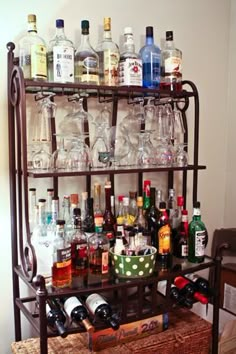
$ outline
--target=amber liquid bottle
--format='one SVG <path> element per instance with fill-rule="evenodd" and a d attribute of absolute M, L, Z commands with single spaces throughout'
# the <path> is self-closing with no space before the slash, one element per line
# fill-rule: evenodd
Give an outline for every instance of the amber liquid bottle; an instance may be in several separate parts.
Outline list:
<path fill-rule="evenodd" d="M 171 227 L 169 221 L 168 214 L 166 208 L 166 203 L 161 201 L 160 206 L 160 216 L 157 225 L 157 233 L 156 246 L 158 251 L 157 252 L 157 259 L 158 265 L 160 270 L 166 270 L 170 268 L 172 263 L 172 241 L 171 237 L 172 237 Z"/>

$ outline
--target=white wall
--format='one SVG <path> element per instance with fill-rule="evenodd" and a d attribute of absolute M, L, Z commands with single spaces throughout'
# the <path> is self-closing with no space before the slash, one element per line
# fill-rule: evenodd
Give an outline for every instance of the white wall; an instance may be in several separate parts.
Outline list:
<path fill-rule="evenodd" d="M 64 18 L 67 36 L 74 41 L 77 47 L 80 37 L 80 19 L 89 19 L 91 24 L 91 43 L 96 46 L 99 31 L 103 21 L 103 16 L 111 16 L 113 37 L 114 41 L 119 43 L 124 26 L 131 25 L 134 31 L 137 51 L 143 43 L 146 25 L 153 25 L 155 29 L 155 39 L 158 44 L 164 36 L 166 30 L 173 29 L 177 46 L 183 51 L 184 61 L 184 78 L 194 81 L 198 87 L 200 98 L 200 164 L 207 164 L 207 170 L 200 172 L 199 183 L 199 199 L 202 203 L 202 210 L 203 218 L 208 227 L 210 236 L 215 228 L 224 226 L 224 203 L 226 187 L 226 140 L 227 118 L 227 83 L 230 21 L 230 2 L 218 0 L 180 0 L 176 1 L 164 0 L 149 0 L 145 7 L 143 2 L 131 0 L 105 0 L 85 2 L 80 0 L 75 1 L 61 0 L 51 2 L 47 0 L 36 1 L 28 0 L 21 2 L 17 0 L 8 0 L 1 9 L 0 31 L 1 35 L 0 52 L 1 84 L 0 105 L 1 109 L 0 128 L 1 151 L 0 158 L 0 193 L 1 197 L 0 208 L 1 241 L 2 255 L 0 259 L 1 298 L 0 305 L 0 354 L 10 353 L 10 343 L 14 340 L 13 327 L 11 271 L 10 218 L 8 175 L 7 98 L 6 89 L 7 85 L 6 78 L 7 68 L 5 44 L 11 40 L 17 42 L 20 35 L 24 33 L 27 27 L 26 23 L 27 13 L 36 13 L 38 21 L 38 28 L 40 35 L 48 41 L 54 33 L 55 18 Z M 232 157 L 227 174 L 228 186 L 233 185 L 233 175 L 232 162 L 235 161 L 233 149 L 233 113 L 231 108 L 231 117 L 229 129 L 231 132 L 229 149 Z M 230 188 L 227 187 L 227 204 L 233 212 L 233 201 Z M 227 224 L 233 224 L 233 213 L 225 218 Z M 236 8 L 235 3 L 232 8 L 234 20 Z M 191 215 L 191 202 L 188 206 Z M 233 21 L 232 31 L 236 29 Z M 231 39 L 231 48 L 232 50 L 233 39 Z"/>

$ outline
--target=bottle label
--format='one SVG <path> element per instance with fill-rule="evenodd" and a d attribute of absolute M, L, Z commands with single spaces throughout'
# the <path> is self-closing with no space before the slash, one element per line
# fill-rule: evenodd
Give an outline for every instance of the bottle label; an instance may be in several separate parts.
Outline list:
<path fill-rule="evenodd" d="M 47 79 L 47 69 L 46 52 L 46 48 L 44 45 L 40 45 L 35 44 L 31 45 L 31 77 L 37 79 Z"/>
<path fill-rule="evenodd" d="M 125 236 L 124 226 L 123 225 L 117 224 L 117 231 L 122 233 L 122 236 Z M 117 220 L 118 222 L 118 219 Z"/>
<path fill-rule="evenodd" d="M 65 267 L 71 264 L 71 247 L 69 247 L 62 249 L 58 249 L 56 254 L 57 256 L 56 262 L 55 264 L 56 268 L 60 268 Z"/>
<path fill-rule="evenodd" d="M 75 307 L 79 306 L 83 306 L 81 302 L 79 301 L 77 297 L 73 296 L 69 298 L 65 301 L 64 305 L 64 309 L 68 316 L 70 317 L 71 315 L 71 313 Z"/>
<path fill-rule="evenodd" d="M 119 67 L 119 85 L 121 86 L 125 85 L 132 86 L 142 86 L 142 60 L 140 59 L 129 58 L 122 61 L 120 62 Z"/>
<path fill-rule="evenodd" d="M 181 257 L 187 257 L 188 255 L 188 245 L 181 245 Z"/>
<path fill-rule="evenodd" d="M 200 230 L 202 231 L 196 231 L 195 234 L 195 255 L 196 257 L 200 257 L 204 256 L 205 252 L 205 244 L 206 234 L 205 230 Z"/>
<path fill-rule="evenodd" d="M 53 60 L 54 66 L 53 64 L 54 76 L 54 82 L 74 82 L 74 51 L 73 47 L 63 46 L 54 46 L 53 49 Z"/>
<path fill-rule="evenodd" d="M 86 305 L 91 313 L 94 314 L 95 314 L 96 309 L 101 305 L 108 304 L 99 294 L 93 293 L 95 294 L 91 294 L 86 300 Z"/>
<path fill-rule="evenodd" d="M 104 84 L 106 85 L 113 86 L 117 86 L 118 84 L 118 71 L 119 55 L 118 53 L 110 51 L 111 50 L 105 50 L 103 54 L 104 66 Z"/>
<path fill-rule="evenodd" d="M 158 86 L 160 82 L 160 54 L 156 53 L 150 53 L 150 58 L 147 62 L 143 61 L 143 75 L 144 81 L 150 85 L 151 86 Z"/>
<path fill-rule="evenodd" d="M 180 57 L 176 57 L 172 56 L 174 57 L 169 57 L 166 59 L 165 60 L 165 73 L 173 76 L 180 77 L 182 76 L 182 61 Z"/>
<path fill-rule="evenodd" d="M 171 230 L 169 225 L 168 224 L 163 226 L 158 230 L 158 250 L 159 254 L 169 254 L 171 250 Z"/>
<path fill-rule="evenodd" d="M 76 77 L 78 78 L 79 82 L 92 82 L 96 84 L 99 84 L 98 65 L 98 62 L 96 58 L 90 57 L 88 57 L 83 60 L 78 61 L 77 65 L 76 66 Z"/>
<path fill-rule="evenodd" d="M 108 266 L 109 256 L 108 251 L 103 251 L 102 254 L 102 266 L 101 273 L 104 274 L 108 273 Z"/>

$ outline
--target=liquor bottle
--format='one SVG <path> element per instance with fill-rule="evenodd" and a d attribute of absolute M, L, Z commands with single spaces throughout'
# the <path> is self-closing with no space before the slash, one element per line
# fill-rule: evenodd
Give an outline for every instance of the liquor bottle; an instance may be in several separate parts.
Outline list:
<path fill-rule="evenodd" d="M 29 188 L 29 225 L 31 233 L 35 225 L 35 207 L 37 203 L 36 202 L 36 188 Z"/>
<path fill-rule="evenodd" d="M 51 262 L 50 262 L 52 254 L 52 241 L 51 237 L 47 234 L 46 213 L 45 208 L 46 210 L 46 199 L 38 199 L 38 224 L 36 224 L 33 230 L 31 238 L 31 242 L 35 250 L 37 262 L 37 273 L 45 277 L 46 278 L 46 282 L 50 282 L 51 278 Z"/>
<path fill-rule="evenodd" d="M 156 206 L 159 210 L 160 202 L 163 202 L 164 201 L 162 195 L 162 190 L 158 189 L 156 191 Z"/>
<path fill-rule="evenodd" d="M 101 185 L 97 183 L 95 183 L 94 186 L 94 222 L 96 227 L 99 232 L 102 232 L 103 226 L 103 213 L 101 209 Z"/>
<path fill-rule="evenodd" d="M 99 57 L 99 73 L 100 85 L 118 86 L 118 67 L 120 55 L 118 45 L 112 41 L 111 28 L 111 17 L 104 17 L 104 25 L 103 40 L 97 45 L 96 51 Z"/>
<path fill-rule="evenodd" d="M 70 196 L 68 195 L 64 195 L 62 205 L 61 219 L 65 221 L 65 231 L 66 237 L 68 240 L 69 241 L 71 240 L 71 236 L 73 231 L 72 219 L 71 214 L 71 209 Z"/>
<path fill-rule="evenodd" d="M 81 23 L 81 28 L 82 32 L 80 45 L 77 50 L 75 54 L 75 81 L 81 83 L 99 85 L 99 59 L 97 54 L 90 44 L 89 35 L 89 21 L 83 20 Z"/>
<path fill-rule="evenodd" d="M 194 299 L 202 303 L 203 304 L 207 304 L 208 302 L 208 301 L 207 297 L 206 297 L 195 289 L 194 284 L 191 283 L 190 280 L 187 279 L 181 276 L 179 276 L 174 279 L 174 283 L 178 289 L 180 289 L 182 294 Z"/>
<path fill-rule="evenodd" d="M 56 19 L 56 33 L 53 39 L 49 41 L 48 57 L 48 79 L 49 81 L 65 83 L 70 82 L 74 83 L 74 51 L 75 51 L 73 43 L 66 36 L 64 30 L 64 19 Z"/>
<path fill-rule="evenodd" d="M 50 329 L 54 332 L 58 333 L 61 337 L 65 338 L 67 336 L 67 332 L 65 327 L 66 321 L 66 316 L 62 310 L 61 306 L 60 305 L 56 299 L 47 299 L 46 306 L 46 310 L 47 324 Z"/>
<path fill-rule="evenodd" d="M 165 45 L 162 51 L 161 56 L 161 88 L 169 90 L 176 90 L 178 91 L 182 89 L 182 52 L 176 48 L 173 39 L 173 31 L 166 31 L 166 38 Z"/>
<path fill-rule="evenodd" d="M 106 235 L 103 234 L 100 225 L 95 225 L 95 233 L 88 238 L 88 251 L 89 267 L 91 274 L 105 275 L 108 273 L 109 269 L 109 254 L 110 244 L 109 240 Z"/>
<path fill-rule="evenodd" d="M 37 34 L 36 15 L 30 14 L 28 17 L 28 33 L 20 39 L 19 44 L 19 66 L 22 68 L 25 79 L 40 80 L 47 80 L 47 67 L 46 48 L 46 44 L 44 40 Z"/>
<path fill-rule="evenodd" d="M 94 332 L 94 327 L 89 320 L 89 315 L 87 309 L 82 303 L 76 296 L 72 296 L 64 300 L 62 298 L 62 302 L 64 302 L 64 309 L 69 318 L 74 322 L 81 325 L 85 328 L 87 332 L 91 333 Z"/>
<path fill-rule="evenodd" d="M 120 60 L 118 68 L 119 78 L 119 86 L 142 86 L 142 61 L 139 57 L 137 53 L 135 53 L 135 47 L 133 37 L 133 31 L 131 27 L 125 27 L 124 32 L 124 37 L 125 41 L 123 47 L 123 51 L 120 56 Z"/>
<path fill-rule="evenodd" d="M 129 213 L 131 217 L 132 215 L 133 219 L 134 220 L 135 220 L 137 216 L 138 212 L 137 203 L 137 192 L 131 191 L 129 193 Z"/>
<path fill-rule="evenodd" d="M 175 217 L 176 211 L 176 202 L 175 191 L 172 187 L 170 190 L 169 188 L 169 194 L 167 204 L 167 210 L 171 227 L 173 227 L 173 218 Z"/>
<path fill-rule="evenodd" d="M 128 256 L 135 256 L 137 251 L 137 248 L 135 239 L 136 235 L 134 231 L 130 231 L 129 234 L 129 243 L 127 248 L 126 253 Z"/>
<path fill-rule="evenodd" d="M 94 293 L 90 295 L 87 298 L 85 303 L 91 314 L 95 316 L 95 319 L 98 318 L 107 324 L 112 328 L 115 330 L 119 329 L 119 322 L 116 317 L 112 312 L 111 306 L 108 303 L 100 294 Z"/>
<path fill-rule="evenodd" d="M 146 212 L 150 207 L 150 191 L 151 181 L 149 180 L 144 180 L 143 185 L 143 212 L 144 216 Z"/>
<path fill-rule="evenodd" d="M 111 207 L 111 211 L 114 216 L 116 215 L 115 208 L 115 196 L 113 195 L 112 194 L 110 199 Z"/>
<path fill-rule="evenodd" d="M 193 273 L 189 273 L 191 274 L 185 274 L 185 277 L 194 283 L 196 290 L 202 293 L 207 296 L 211 296 L 213 293 L 213 289 L 210 288 L 210 285 L 208 280 L 202 277 L 197 274 Z"/>
<path fill-rule="evenodd" d="M 159 267 L 162 270 L 166 270 L 171 267 L 172 261 L 172 246 L 171 231 L 171 227 L 169 221 L 168 214 L 166 208 L 166 203 L 161 201 L 159 211 L 160 209 L 160 214 L 157 225 L 157 237 L 155 246 L 157 249 L 157 259 Z"/>
<path fill-rule="evenodd" d="M 52 188 L 48 188 L 47 190 L 47 194 L 46 211 L 46 222 L 48 225 L 51 221 L 52 215 L 52 199 L 54 196 L 54 189 Z"/>
<path fill-rule="evenodd" d="M 53 240 L 54 237 L 56 232 L 56 222 L 59 218 L 59 197 L 53 197 L 52 200 L 52 205 L 51 209 L 52 211 L 51 220 L 49 224 L 47 226 L 47 234 L 50 239 Z"/>
<path fill-rule="evenodd" d="M 94 215 L 93 202 L 93 198 L 88 198 L 87 201 L 87 205 L 85 218 L 82 223 L 83 227 L 83 231 L 86 233 L 87 237 L 91 236 L 91 234 L 93 234 L 95 230 Z"/>
<path fill-rule="evenodd" d="M 155 199 L 156 189 L 153 187 L 151 187 L 150 190 L 150 207 L 147 211 L 145 217 L 147 221 L 147 228 L 151 235 L 151 243 L 155 248 L 156 244 L 157 226 L 160 212 L 159 211 L 156 207 Z"/>
<path fill-rule="evenodd" d="M 114 231 L 115 233 L 116 227 L 116 219 L 114 215 L 112 214 L 111 209 L 111 183 L 110 181 L 106 181 L 104 188 L 105 188 L 105 210 L 103 216 L 103 231 L 107 236 L 110 242 L 110 246 L 113 247 L 115 242 Z"/>
<path fill-rule="evenodd" d="M 71 247 L 67 240 L 65 236 L 65 232 L 64 228 L 65 222 L 64 220 L 57 220 L 56 225 L 57 223 L 56 233 L 53 242 L 53 254 L 52 277 L 52 285 L 57 288 L 61 288 L 65 287 L 70 286 L 72 278 L 71 269 Z"/>
<path fill-rule="evenodd" d="M 81 211 L 81 217 L 82 223 L 83 225 L 83 220 L 84 222 L 86 216 L 87 202 L 88 196 L 88 192 L 82 192 L 81 197 L 82 195 Z"/>
<path fill-rule="evenodd" d="M 80 275 L 87 271 L 88 267 L 88 254 L 87 250 L 88 248 L 87 241 L 87 237 L 83 231 L 82 230 L 81 212 L 80 208 L 74 208 L 73 213 L 74 213 L 73 220 L 73 226 L 74 232 L 72 233 L 71 246 L 71 250 L 72 272 L 72 276 L 75 275 Z"/>
<path fill-rule="evenodd" d="M 177 196 L 177 207 L 174 213 L 173 214 L 172 222 L 173 236 L 174 236 L 177 231 L 177 230 L 181 223 L 182 217 L 182 212 L 184 204 L 184 197 L 182 196 Z"/>
<path fill-rule="evenodd" d="M 179 258 L 183 258 L 187 259 L 188 257 L 188 214 L 187 210 L 182 210 L 182 219 L 181 223 L 173 240 L 173 255 L 174 255 Z"/>
<path fill-rule="evenodd" d="M 193 206 L 193 216 L 192 220 L 189 225 L 189 233 L 188 254 L 188 260 L 191 262 L 195 263 L 199 263 L 204 261 L 205 249 L 208 239 L 207 241 L 207 231 L 205 226 L 201 219 L 200 202 L 195 202 Z"/>
<path fill-rule="evenodd" d="M 138 214 L 137 217 L 134 222 L 134 226 L 137 231 L 140 232 L 144 231 L 146 229 L 147 223 L 145 218 L 143 214 L 143 197 L 139 196 L 137 199 Z"/>
<path fill-rule="evenodd" d="M 124 227 L 123 223 L 124 219 L 124 211 L 123 200 L 124 196 L 123 195 L 119 195 L 118 198 L 118 208 L 116 217 L 117 231 L 123 232 L 122 233 L 123 236 L 124 234 Z"/>
<path fill-rule="evenodd" d="M 171 284 L 170 293 L 170 297 L 177 305 L 191 309 L 193 305 L 193 300 L 190 299 L 181 294 L 181 291 L 173 284 Z M 160 293 L 166 296 L 166 291 L 167 281 L 165 280 L 158 282 L 158 288 L 157 288 Z"/>
<path fill-rule="evenodd" d="M 122 232 L 118 231 L 116 233 L 114 249 L 114 253 L 120 255 L 126 253 L 124 252 L 125 250 L 125 243 L 128 243 L 127 242 L 123 235 L 122 236 Z M 125 240 L 125 242 L 123 241 Z"/>
<path fill-rule="evenodd" d="M 154 43 L 153 28 L 152 26 L 148 26 L 147 28 L 146 26 L 146 44 L 140 49 L 139 53 L 142 60 L 143 76 L 143 87 L 152 88 L 159 88 L 160 82 L 160 68 L 161 56 L 161 52 L 160 48 L 156 45 Z"/>

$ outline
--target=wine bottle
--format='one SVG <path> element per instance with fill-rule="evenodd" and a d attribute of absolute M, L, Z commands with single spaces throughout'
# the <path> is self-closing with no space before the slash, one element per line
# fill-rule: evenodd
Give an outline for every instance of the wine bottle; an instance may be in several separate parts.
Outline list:
<path fill-rule="evenodd" d="M 197 290 L 207 296 L 211 296 L 213 292 L 213 289 L 210 288 L 210 285 L 208 280 L 202 277 L 197 274 L 189 273 L 191 274 L 186 274 L 185 277 L 189 280 L 191 280 L 194 284 Z"/>
<path fill-rule="evenodd" d="M 204 295 L 197 291 L 196 290 L 194 285 L 191 281 L 187 279 L 182 276 L 179 276 L 174 279 L 174 283 L 178 289 L 179 288 L 181 290 L 181 294 L 183 294 L 200 302 L 203 304 L 208 304 L 208 299 Z"/>
<path fill-rule="evenodd" d="M 94 332 L 94 327 L 89 320 L 89 315 L 87 309 L 77 297 L 73 296 L 61 301 L 64 302 L 64 309 L 69 318 L 76 323 L 80 324 L 85 328 L 87 332 Z"/>
<path fill-rule="evenodd" d="M 65 326 L 66 320 L 66 316 L 62 310 L 62 309 L 60 305 L 57 301 L 56 299 L 47 299 L 46 308 L 46 314 L 48 327 L 54 332 L 57 332 L 60 336 L 64 338 L 67 336 L 67 332 Z"/>
<path fill-rule="evenodd" d="M 115 315 L 112 312 L 111 306 L 108 303 L 100 294 L 94 293 L 90 295 L 87 298 L 85 303 L 88 309 L 91 313 L 91 314 L 100 319 L 111 327 L 111 328 L 115 330 L 119 329 L 119 322 Z"/>
<path fill-rule="evenodd" d="M 179 289 L 173 284 L 171 284 L 170 293 L 170 297 L 177 305 L 191 309 L 193 305 L 193 301 L 182 294 L 181 293 Z M 161 294 L 166 295 L 166 291 L 167 281 L 165 280 L 158 282 L 158 290 Z"/>
<path fill-rule="evenodd" d="M 152 187 L 150 189 L 150 207 L 146 212 L 145 216 L 147 221 L 147 227 L 151 235 L 151 242 L 152 246 L 155 246 L 155 242 L 157 231 L 157 223 L 159 216 L 159 211 L 156 206 L 155 201 L 155 199 L 156 189 Z"/>
<path fill-rule="evenodd" d="M 188 214 L 187 210 L 182 210 L 182 220 L 180 225 L 176 232 L 175 236 L 173 240 L 173 253 L 176 257 L 181 258 L 187 258 L 188 256 Z"/>

